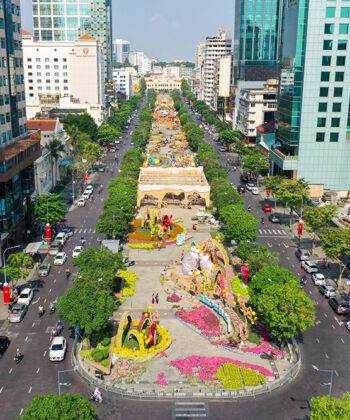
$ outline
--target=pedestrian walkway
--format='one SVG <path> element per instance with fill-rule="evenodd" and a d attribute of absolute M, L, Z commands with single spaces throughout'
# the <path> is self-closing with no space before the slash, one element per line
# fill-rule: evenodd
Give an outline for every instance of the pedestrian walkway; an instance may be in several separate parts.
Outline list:
<path fill-rule="evenodd" d="M 275 228 L 277 229 L 258 229 L 258 236 L 262 237 L 263 236 L 286 236 L 288 235 L 288 231 L 284 229 L 279 229 Z"/>
<path fill-rule="evenodd" d="M 184 401 L 174 401 L 172 408 L 172 420 L 196 419 L 209 419 L 209 409 L 208 402 Z"/>

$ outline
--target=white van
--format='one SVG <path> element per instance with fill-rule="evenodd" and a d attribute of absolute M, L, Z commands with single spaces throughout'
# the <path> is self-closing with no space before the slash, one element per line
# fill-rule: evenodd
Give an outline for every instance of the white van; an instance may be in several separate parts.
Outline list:
<path fill-rule="evenodd" d="M 61 244 L 62 248 L 64 246 L 68 238 L 66 233 L 64 232 L 59 232 L 55 238 L 55 242 L 56 241 Z"/>

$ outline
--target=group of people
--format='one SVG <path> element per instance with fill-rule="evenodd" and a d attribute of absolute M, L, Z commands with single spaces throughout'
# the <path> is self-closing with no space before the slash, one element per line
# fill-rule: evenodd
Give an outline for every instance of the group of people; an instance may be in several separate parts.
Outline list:
<path fill-rule="evenodd" d="M 157 305 L 159 302 L 159 297 L 157 292 L 155 296 L 154 292 L 152 295 L 152 304 L 156 303 Z"/>
<path fill-rule="evenodd" d="M 60 319 L 53 328 L 52 328 L 50 340 L 51 340 L 55 337 L 59 336 L 62 331 L 63 327 L 62 321 L 61 323 Z"/>

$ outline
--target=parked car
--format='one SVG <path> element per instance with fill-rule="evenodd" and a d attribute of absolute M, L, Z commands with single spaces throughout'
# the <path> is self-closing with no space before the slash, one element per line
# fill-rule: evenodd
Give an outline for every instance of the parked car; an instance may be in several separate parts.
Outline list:
<path fill-rule="evenodd" d="M 251 191 L 253 195 L 258 195 L 259 193 L 259 189 L 257 187 L 253 187 L 252 186 Z"/>
<path fill-rule="evenodd" d="M 97 171 L 100 172 L 105 172 L 105 166 L 103 165 L 98 165 L 97 167 Z"/>
<path fill-rule="evenodd" d="M 318 272 L 318 268 L 316 263 L 313 261 L 308 260 L 306 261 L 302 261 L 302 263 L 301 265 L 306 272 L 310 274 L 312 273 L 316 273 Z"/>
<path fill-rule="evenodd" d="M 82 198 L 86 200 L 88 200 L 90 197 L 91 193 L 92 192 L 88 191 L 85 190 L 82 195 Z"/>
<path fill-rule="evenodd" d="M 295 253 L 295 254 L 300 261 L 305 261 L 309 260 L 311 256 L 310 252 L 306 249 L 304 249 L 298 248 Z"/>
<path fill-rule="evenodd" d="M 80 207 L 84 207 L 86 204 L 86 200 L 84 198 L 80 198 L 78 201 L 77 205 Z"/>
<path fill-rule="evenodd" d="M 82 251 L 83 253 L 83 247 L 81 246 L 76 246 L 73 251 L 72 256 L 73 258 L 77 258 L 80 254 Z"/>
<path fill-rule="evenodd" d="M 22 304 L 29 306 L 30 303 L 33 298 L 33 290 L 29 288 L 24 288 L 21 292 L 19 296 L 18 295 L 17 303 Z"/>
<path fill-rule="evenodd" d="M 243 186 L 241 185 L 237 187 L 237 191 L 241 193 L 245 193 L 246 192 L 246 188 Z"/>
<path fill-rule="evenodd" d="M 7 336 L 0 336 L 0 359 L 6 351 L 9 346 L 10 342 Z"/>
<path fill-rule="evenodd" d="M 48 276 L 50 272 L 51 268 L 51 267 L 50 263 L 45 263 L 41 265 L 40 264 L 39 271 L 39 276 Z"/>
<path fill-rule="evenodd" d="M 279 215 L 275 213 L 273 213 L 269 215 L 269 220 L 273 223 L 280 223 L 281 220 Z"/>
<path fill-rule="evenodd" d="M 326 281 L 324 275 L 320 273 L 316 273 L 312 274 L 312 279 L 314 284 L 318 286 L 325 285 L 326 283 Z"/>
<path fill-rule="evenodd" d="M 243 183 L 247 183 L 249 180 L 249 178 L 247 174 L 244 174 L 240 175 L 240 181 Z"/>
<path fill-rule="evenodd" d="M 62 247 L 60 243 L 55 241 L 50 245 L 49 250 L 49 252 L 48 250 L 49 255 L 54 256 L 58 254 L 61 251 Z"/>
<path fill-rule="evenodd" d="M 63 265 L 67 259 L 67 255 L 63 252 L 61 252 L 57 254 L 54 261 L 54 265 Z"/>
<path fill-rule="evenodd" d="M 8 316 L 8 321 L 11 323 L 17 323 L 21 322 L 27 312 L 28 306 L 22 303 L 16 303 L 12 308 Z"/>
<path fill-rule="evenodd" d="M 349 332 L 350 330 L 350 321 L 349 321 L 345 323 L 345 325 Z"/>
<path fill-rule="evenodd" d="M 85 187 L 85 191 L 91 191 L 92 194 L 93 192 L 93 186 L 90 184 Z"/>
<path fill-rule="evenodd" d="M 246 189 L 250 191 L 253 189 L 251 188 L 254 188 L 256 184 L 254 182 L 250 181 L 246 184 Z"/>
<path fill-rule="evenodd" d="M 333 297 L 329 299 L 329 304 L 336 314 L 345 314 L 350 312 L 350 307 L 348 303 L 343 299 L 337 298 L 333 298 Z"/>
<path fill-rule="evenodd" d="M 226 152 L 229 150 L 225 147 L 222 147 L 218 150 L 221 152 Z"/>
<path fill-rule="evenodd" d="M 64 246 L 68 238 L 67 234 L 64 232 L 59 232 L 56 237 L 55 240 L 55 241 L 60 243 L 62 247 Z"/>
<path fill-rule="evenodd" d="M 337 296 L 336 295 L 336 290 L 333 286 L 329 285 L 322 285 L 318 287 L 320 288 L 319 289 L 320 293 L 324 295 L 324 296 L 329 298 Z"/>
<path fill-rule="evenodd" d="M 49 357 L 50 361 L 60 361 L 64 360 L 67 348 L 67 343 L 65 338 L 61 336 L 57 336 L 59 337 L 56 337 L 52 340 L 49 352 Z"/>
<path fill-rule="evenodd" d="M 262 210 L 265 212 L 271 212 L 272 210 L 271 205 L 269 204 L 265 204 L 262 206 Z"/>
<path fill-rule="evenodd" d="M 111 153 L 115 153 L 116 152 L 116 148 L 114 147 L 110 147 L 109 152 Z"/>

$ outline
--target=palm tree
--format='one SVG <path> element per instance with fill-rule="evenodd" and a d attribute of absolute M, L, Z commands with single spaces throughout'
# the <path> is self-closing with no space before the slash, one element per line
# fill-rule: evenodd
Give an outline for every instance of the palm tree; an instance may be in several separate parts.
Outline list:
<path fill-rule="evenodd" d="M 51 166 L 53 185 L 54 186 L 56 185 L 57 171 L 57 162 L 58 158 L 62 157 L 61 153 L 65 151 L 65 147 L 64 146 L 58 139 L 54 138 L 49 142 L 46 146 L 49 151 L 51 155 Z"/>

